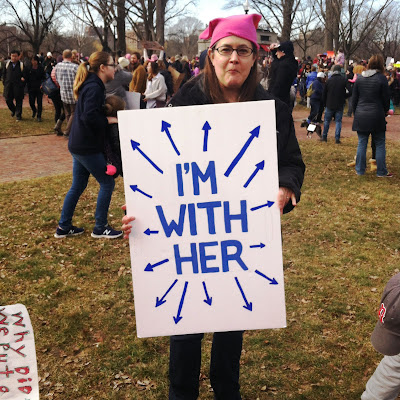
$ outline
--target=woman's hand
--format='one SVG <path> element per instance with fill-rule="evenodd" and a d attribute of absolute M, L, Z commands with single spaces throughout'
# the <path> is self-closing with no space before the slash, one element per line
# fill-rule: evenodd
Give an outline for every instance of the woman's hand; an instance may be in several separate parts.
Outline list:
<path fill-rule="evenodd" d="M 115 117 L 107 116 L 108 124 L 114 124 L 118 123 L 118 119 Z"/>
<path fill-rule="evenodd" d="M 126 239 L 129 238 L 129 234 L 130 234 L 132 229 L 132 225 L 129 223 L 135 220 L 135 217 L 125 215 L 122 219 L 122 224 L 123 222 L 122 228 L 121 228 L 124 233 L 124 236 L 122 236 Z M 126 205 L 122 206 L 121 208 L 124 210 L 126 210 Z"/>
<path fill-rule="evenodd" d="M 281 215 L 283 214 L 283 210 L 290 200 L 292 201 L 292 205 L 295 206 L 297 205 L 295 193 L 292 190 L 285 187 L 280 187 L 279 190 L 277 198 L 277 203 L 280 210 Z"/>

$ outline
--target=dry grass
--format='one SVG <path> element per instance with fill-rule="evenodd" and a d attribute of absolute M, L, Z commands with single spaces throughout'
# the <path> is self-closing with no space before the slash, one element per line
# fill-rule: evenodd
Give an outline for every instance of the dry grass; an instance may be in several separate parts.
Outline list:
<path fill-rule="evenodd" d="M 356 141 L 350 138 L 344 145 L 322 144 L 313 140 L 301 143 L 307 168 L 302 200 L 296 210 L 283 218 L 283 245 L 288 325 L 286 329 L 245 332 L 241 372 L 242 395 L 244 400 L 285 399 L 359 399 L 368 378 L 381 357 L 370 346 L 369 337 L 375 323 L 375 315 L 383 288 L 387 280 L 400 269 L 398 253 L 400 247 L 398 199 L 400 177 L 400 144 L 388 143 L 388 162 L 396 176 L 391 179 L 378 179 L 372 175 L 358 177 L 345 163 L 354 156 Z M 45 399 L 153 399 L 166 400 L 168 391 L 168 338 L 136 339 L 128 244 L 122 240 L 109 242 L 92 239 L 89 234 L 66 240 L 58 240 L 53 238 L 63 199 L 70 183 L 70 175 L 0 185 L 0 304 L 22 303 L 27 306 L 34 326 L 39 366 L 41 397 Z M 92 227 L 97 185 L 93 180 L 79 202 L 74 222 L 90 231 Z M 211 336 L 205 335 L 200 399 L 211 399 L 208 376 L 209 351 Z M 123 212 L 118 208 L 123 202 L 122 184 L 119 179 L 110 209 L 112 225 L 118 226 Z"/>

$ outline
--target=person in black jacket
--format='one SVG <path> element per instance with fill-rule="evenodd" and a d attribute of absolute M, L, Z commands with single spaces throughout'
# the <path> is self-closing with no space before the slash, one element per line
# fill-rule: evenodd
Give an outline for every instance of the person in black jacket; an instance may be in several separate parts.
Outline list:
<path fill-rule="evenodd" d="M 281 212 L 290 212 L 300 199 L 300 194 L 305 168 L 295 133 L 293 120 L 287 105 L 264 90 L 258 82 L 257 69 L 258 48 L 256 28 L 262 16 L 254 14 L 221 18 L 211 21 L 207 29 L 200 35 L 201 39 L 211 39 L 205 66 L 204 72 L 186 83 L 173 97 L 168 106 L 172 107 L 263 100 L 275 100 L 276 130 L 278 161 L 279 186 L 277 204 Z M 176 335 L 170 337 L 170 360 L 169 375 L 170 383 L 169 400 L 188 399 L 197 399 L 199 392 L 199 376 L 201 360 L 201 349 L 202 333 L 187 335 Z M 215 399 L 241 400 L 239 380 L 240 357 L 242 349 L 243 331 L 214 332 L 210 372 L 210 379 Z M 123 219 L 123 228 L 126 238 L 133 227 L 129 224 L 135 219 L 126 215 Z M 237 26 L 241 26 L 241 37 L 232 34 Z"/>
<path fill-rule="evenodd" d="M 323 95 L 323 101 L 326 107 L 325 109 L 324 128 L 322 136 L 320 140 L 326 142 L 330 123 L 333 117 L 335 120 L 336 125 L 335 132 L 335 140 L 336 144 L 340 144 L 340 138 L 342 123 L 343 111 L 346 98 L 351 97 L 351 91 L 350 84 L 348 83 L 346 78 L 341 75 L 341 65 L 334 65 L 332 75 L 325 84 Z"/>
<path fill-rule="evenodd" d="M 323 110 L 323 103 L 322 99 L 325 82 L 325 75 L 322 71 L 317 74 L 317 79 L 312 82 L 312 94 L 310 98 L 311 109 L 310 114 L 307 119 L 307 123 L 316 122 L 321 122 L 321 118 Z"/>
<path fill-rule="evenodd" d="M 290 96 L 290 89 L 297 75 L 298 64 L 294 57 L 294 50 L 292 41 L 288 41 L 280 44 L 272 45 L 271 46 L 272 53 L 274 57 L 274 61 L 271 63 L 268 81 L 268 91 L 275 97 L 281 100 L 291 107 Z"/>
<path fill-rule="evenodd" d="M 12 50 L 10 54 L 11 59 L 5 63 L 2 76 L 4 86 L 3 95 L 5 97 L 7 105 L 11 112 L 12 117 L 16 116 L 17 121 L 22 120 L 22 107 L 24 94 L 25 80 L 23 71 L 24 67 L 23 63 L 19 60 L 20 52 L 17 50 Z"/>
<path fill-rule="evenodd" d="M 106 134 L 105 147 L 105 154 L 107 161 L 107 165 L 106 174 L 112 176 L 116 179 L 119 175 L 123 176 L 122 163 L 119 134 L 118 123 L 112 123 L 108 125 Z M 115 95 L 111 95 L 106 98 L 105 105 L 105 115 L 117 118 L 117 112 L 125 109 L 126 105 L 125 101 L 120 97 Z"/>
<path fill-rule="evenodd" d="M 41 123 L 42 109 L 42 104 L 43 94 L 41 90 L 42 83 L 44 82 L 46 78 L 43 66 L 39 62 L 39 57 L 36 55 L 31 58 L 31 67 L 26 69 L 25 76 L 26 81 L 28 89 L 29 101 L 30 106 L 32 111 L 32 119 L 37 115 L 37 121 Z M 36 109 L 35 101 L 38 104 Z"/>
<path fill-rule="evenodd" d="M 94 52 L 88 60 L 79 66 L 75 79 L 73 90 L 77 103 L 69 137 L 68 148 L 73 158 L 73 180 L 72 185 L 65 198 L 58 227 L 55 234 L 55 238 L 60 238 L 82 234 L 84 229 L 72 225 L 72 220 L 75 208 L 80 197 L 87 185 L 89 176 L 93 175 L 100 185 L 95 216 L 95 225 L 91 236 L 95 238 L 116 238 L 122 235 L 122 231 L 117 231 L 109 226 L 107 220 L 109 207 L 115 183 L 113 177 L 106 174 L 106 160 L 104 155 L 106 131 L 108 124 L 117 123 L 117 119 L 113 117 L 106 117 L 104 112 L 105 94 L 105 83 L 114 78 L 115 66 L 112 56 L 105 52 Z"/>
<path fill-rule="evenodd" d="M 358 175 L 364 175 L 366 167 L 366 151 L 370 132 L 375 143 L 376 151 L 377 177 L 391 177 L 386 168 L 386 157 L 385 140 L 386 122 L 385 117 L 389 111 L 390 103 L 390 93 L 387 80 L 383 74 L 384 70 L 384 62 L 382 56 L 376 54 L 370 58 L 367 71 L 365 71 L 359 76 L 354 85 L 353 92 L 353 103 L 354 117 L 352 130 L 357 131 L 358 139 L 358 143 L 355 169 Z"/>

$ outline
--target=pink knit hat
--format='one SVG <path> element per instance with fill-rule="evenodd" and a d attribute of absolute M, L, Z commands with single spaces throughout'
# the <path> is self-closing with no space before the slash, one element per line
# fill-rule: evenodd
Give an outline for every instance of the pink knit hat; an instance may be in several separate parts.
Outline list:
<path fill-rule="evenodd" d="M 259 47 L 257 40 L 257 31 L 256 31 L 258 24 L 262 17 L 258 14 L 251 14 L 247 15 L 242 15 L 232 16 L 225 18 L 218 18 L 210 21 L 209 25 L 199 36 L 200 39 L 211 39 L 210 48 L 220 39 L 230 36 L 236 36 L 251 41 L 258 49 Z"/>

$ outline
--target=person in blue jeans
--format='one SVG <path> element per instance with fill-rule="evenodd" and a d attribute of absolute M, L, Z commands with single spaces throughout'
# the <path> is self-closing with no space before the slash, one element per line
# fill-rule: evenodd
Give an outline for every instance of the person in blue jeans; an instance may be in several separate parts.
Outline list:
<path fill-rule="evenodd" d="M 386 167 L 386 153 L 385 142 L 386 122 L 385 117 L 389 110 L 390 104 L 390 93 L 387 80 L 383 73 L 384 71 L 384 61 L 381 55 L 373 55 L 369 61 L 367 69 L 356 81 L 353 88 L 353 103 L 354 117 L 352 130 L 357 131 L 358 141 L 355 170 L 358 175 L 364 175 L 366 168 L 366 153 L 369 135 L 371 134 L 376 146 L 376 155 L 377 177 L 392 177 L 393 175 L 389 173 Z"/>
<path fill-rule="evenodd" d="M 73 225 L 72 220 L 75 209 L 81 195 L 87 187 L 89 176 L 93 175 L 100 186 L 95 215 L 95 225 L 91 236 L 95 238 L 116 238 L 122 236 L 122 231 L 115 230 L 107 224 L 108 211 L 115 183 L 113 177 L 106 174 L 107 161 L 104 154 L 106 131 L 108 124 L 117 122 L 116 117 L 106 117 L 103 109 L 105 101 L 105 83 L 112 80 L 114 76 L 115 67 L 112 56 L 105 52 L 95 52 L 90 56 L 89 61 L 81 64 L 76 75 L 74 85 L 74 95 L 77 100 L 76 110 L 69 137 L 68 148 L 73 158 L 73 180 L 72 185 L 65 198 L 58 226 L 54 237 L 60 238 L 82 234 L 84 229 Z"/>
<path fill-rule="evenodd" d="M 346 98 L 351 97 L 351 87 L 346 78 L 341 75 L 341 69 L 340 65 L 335 65 L 333 68 L 333 73 L 326 83 L 324 88 L 323 97 L 323 102 L 325 105 L 324 127 L 321 139 L 320 140 L 327 143 L 327 137 L 331 120 L 334 118 L 336 126 L 335 131 L 335 143 L 340 144 L 340 138 L 342 123 L 343 111 Z"/>

